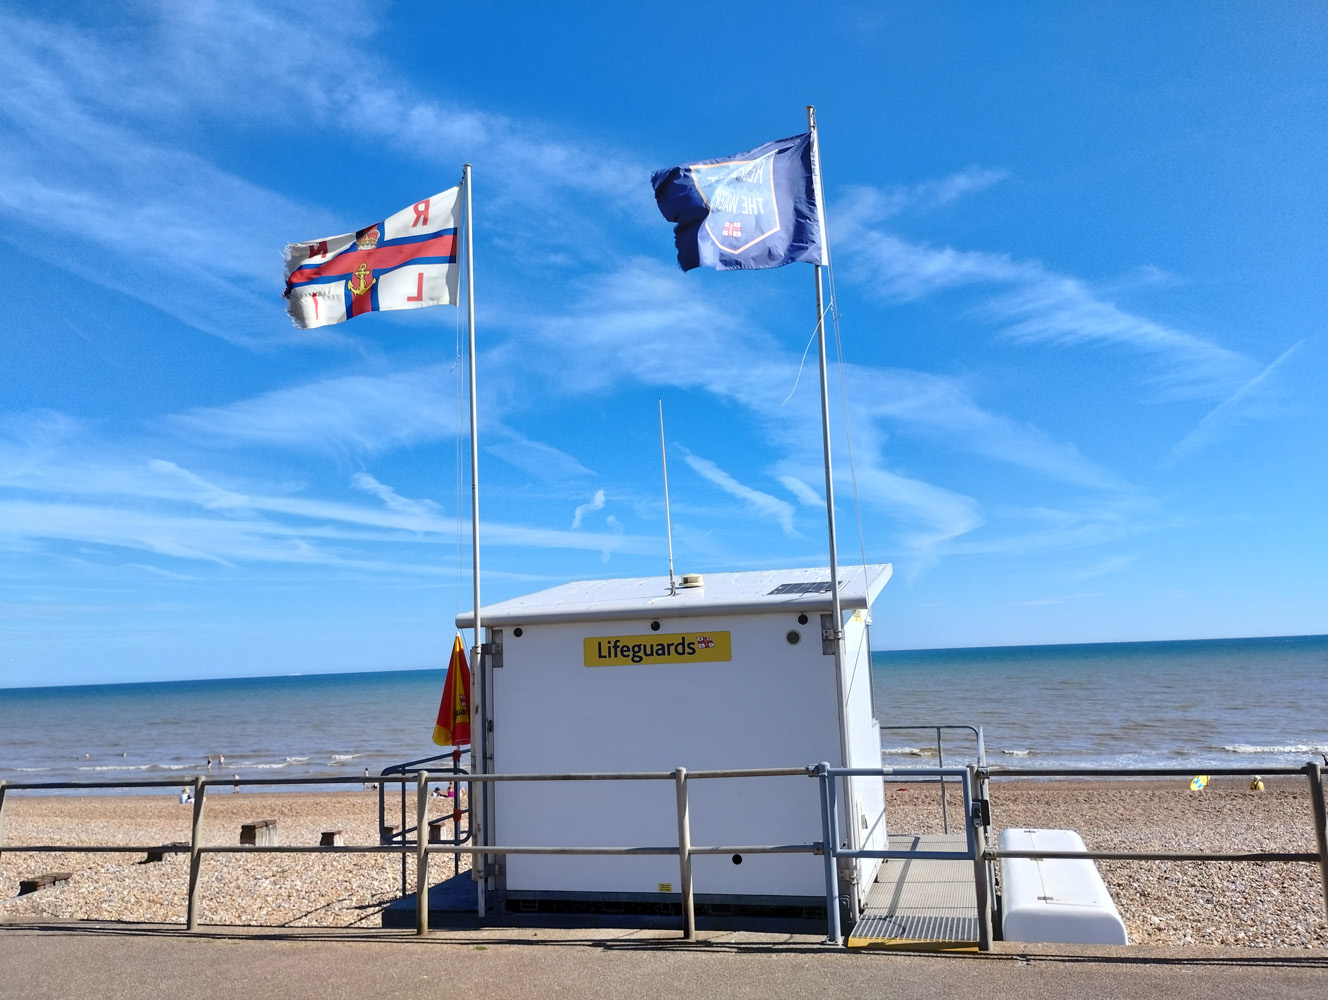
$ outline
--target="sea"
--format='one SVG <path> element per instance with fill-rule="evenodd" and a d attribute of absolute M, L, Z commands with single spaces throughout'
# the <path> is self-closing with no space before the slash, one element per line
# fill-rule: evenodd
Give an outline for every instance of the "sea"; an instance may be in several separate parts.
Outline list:
<path fill-rule="evenodd" d="M 887 765 L 960 764 L 976 759 L 976 740 L 966 728 L 942 729 L 939 755 L 934 726 L 982 727 L 988 764 L 1031 767 L 1298 767 L 1328 752 L 1328 635 L 1269 638 L 1032 646 L 877 652 L 872 657 L 873 694 L 882 730 L 882 762 Z M 212 779 L 344 775 L 370 780 L 388 767 L 441 753 L 431 740 L 445 672 L 437 669 L 82 686 L 0 689 L 0 779 L 8 782 L 172 780 L 182 785 L 200 773 Z"/>

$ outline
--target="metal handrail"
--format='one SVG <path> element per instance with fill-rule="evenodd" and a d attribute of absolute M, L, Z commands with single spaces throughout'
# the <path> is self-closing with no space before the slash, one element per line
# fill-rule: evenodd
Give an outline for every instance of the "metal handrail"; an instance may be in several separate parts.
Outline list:
<path fill-rule="evenodd" d="M 690 774 L 681 766 L 672 771 L 644 772 L 598 772 L 543 774 L 458 774 L 450 771 L 431 777 L 428 771 L 415 771 L 417 818 L 415 843 L 341 846 L 203 846 L 201 836 L 206 793 L 210 784 L 239 784 L 260 786 L 363 783 L 363 777 L 348 776 L 227 779 L 210 783 L 204 775 L 193 778 L 194 806 L 189 845 L 190 865 L 186 927 L 191 931 L 198 929 L 201 860 L 204 854 L 260 853 L 269 854 L 361 853 L 366 854 L 416 853 L 417 933 L 428 933 L 428 859 L 430 854 L 489 854 L 674 855 L 679 856 L 684 937 L 695 940 L 694 897 L 691 878 L 691 856 L 695 854 L 751 854 L 822 853 L 823 843 L 764 845 L 690 845 L 688 780 L 698 779 L 818 775 L 815 767 L 706 770 Z M 542 846 L 431 844 L 417 834 L 426 825 L 429 785 L 440 779 L 451 782 L 671 780 L 675 784 L 679 823 L 679 843 L 675 846 L 648 847 L 632 846 Z M 104 789 L 178 786 L 180 782 L 151 779 L 146 781 L 32 782 L 0 783 L 0 852 L 123 853 L 161 849 L 159 845 L 27 845 L 3 846 L 4 807 L 7 790 Z M 379 781 L 405 784 L 413 779 L 411 775 L 382 774 Z"/>
<path fill-rule="evenodd" d="M 445 760 L 450 762 L 451 767 L 440 769 L 441 773 L 462 774 L 469 773 L 461 767 L 461 761 L 470 751 L 463 753 L 460 747 L 453 747 L 451 751 L 390 766 L 380 772 L 379 778 L 395 775 L 409 776 L 428 768 L 420 766 Z M 394 835 L 387 835 L 385 804 L 386 783 L 378 784 L 378 820 L 380 844 L 389 844 L 396 838 L 403 846 L 411 843 L 408 834 L 414 830 L 418 838 L 421 834 L 416 828 L 408 825 L 406 815 L 406 785 L 404 781 L 400 785 L 400 817 L 399 832 Z M 473 823 L 469 802 L 464 814 L 467 818 L 467 824 L 463 832 L 459 821 L 463 812 L 457 808 L 457 782 L 450 782 L 453 799 L 453 845 L 469 842 Z M 402 852 L 400 867 L 400 891 L 404 897 L 407 890 L 407 865 L 406 854 Z M 459 873 L 459 854 L 454 858 L 454 875 Z"/>
<path fill-rule="evenodd" d="M 1144 861 L 1227 862 L 1319 863 L 1325 911 L 1328 916 L 1328 821 L 1323 784 L 1323 768 L 1318 763 L 1310 762 L 1300 768 L 1205 768 L 1203 773 L 1220 776 L 1290 776 L 1303 775 L 1308 779 L 1312 816 L 1317 852 L 1192 852 L 1008 850 L 988 847 L 981 854 L 983 862 L 990 865 L 1001 859 L 1064 859 Z M 1001 768 L 988 769 L 988 778 L 1066 777 L 1071 778 L 1132 778 L 1187 777 L 1196 773 L 1194 768 L 1105 768 L 1081 769 L 1059 768 Z"/>
<path fill-rule="evenodd" d="M 979 950 L 991 948 L 994 902 L 991 877 L 995 862 L 1003 858 L 1059 858 L 1093 860 L 1319 862 L 1326 912 L 1328 912 L 1328 814 L 1325 810 L 1322 767 L 1312 762 L 1301 768 L 1208 768 L 1209 775 L 1304 775 L 1309 779 L 1317 853 L 1270 852 L 1224 853 L 1213 852 L 1011 851 L 987 847 L 986 782 L 988 778 L 1048 777 L 1103 778 L 1177 777 L 1194 773 L 1193 768 L 1111 769 L 923 768 L 833 768 L 826 762 L 802 768 L 688 771 L 682 767 L 662 772 L 607 772 L 544 774 L 445 774 L 432 779 L 427 771 L 416 771 L 417 832 L 425 826 L 431 779 L 463 782 L 645 780 L 672 780 L 677 793 L 678 844 L 670 846 L 543 846 L 431 844 L 418 835 L 413 846 L 416 853 L 417 931 L 428 933 L 428 858 L 431 853 L 453 854 L 677 855 L 680 866 L 684 938 L 695 940 L 691 856 L 699 854 L 761 854 L 808 853 L 824 855 L 828 944 L 841 944 L 837 861 L 841 858 L 972 860 L 977 900 Z M 963 852 L 851 849 L 841 846 L 837 798 L 838 778 L 873 777 L 924 780 L 959 779 L 963 793 L 966 844 Z M 806 844 L 760 845 L 691 845 L 688 781 L 704 779 L 799 775 L 818 778 L 823 840 Z M 413 845 L 206 847 L 201 844 L 203 809 L 209 781 L 200 775 L 194 779 L 194 812 L 188 851 L 191 857 L 187 924 L 189 931 L 198 929 L 200 863 L 205 853 L 408 853 Z M 162 849 L 159 845 L 139 846 L 3 845 L 4 804 L 7 790 L 30 790 L 175 787 L 179 781 L 153 780 L 134 782 L 0 782 L 0 851 L 90 853 L 122 853 Z M 239 784 L 260 786 L 357 783 L 362 778 L 340 776 L 320 778 L 239 778 Z M 380 781 L 407 783 L 411 776 L 380 775 Z"/>
<path fill-rule="evenodd" d="M 880 731 L 915 731 L 930 730 L 935 732 L 938 762 L 938 768 L 945 768 L 942 734 L 942 730 L 962 730 L 970 732 L 974 735 L 976 743 L 976 764 L 980 770 L 987 768 L 983 727 L 964 724 L 929 724 L 927 725 L 900 725 L 880 726 Z M 948 811 L 945 778 L 940 776 L 940 796 L 942 812 L 943 832 L 949 834 Z"/>

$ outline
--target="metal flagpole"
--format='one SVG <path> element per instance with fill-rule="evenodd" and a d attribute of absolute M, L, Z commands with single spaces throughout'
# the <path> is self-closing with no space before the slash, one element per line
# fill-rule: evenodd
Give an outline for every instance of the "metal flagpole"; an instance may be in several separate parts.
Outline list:
<path fill-rule="evenodd" d="M 667 473 L 667 466 L 662 403 L 662 396 L 658 399 L 659 409 L 659 418 L 664 487 L 664 493 L 666 513 L 666 528 L 668 543 L 668 563 L 670 596 L 676 596 L 677 590 L 675 582 L 673 552 L 671 534 L 671 520 Z"/>
<path fill-rule="evenodd" d="M 814 265 L 821 414 L 831 585 L 831 628 L 823 631 L 823 640 L 831 640 L 833 650 L 840 742 L 841 767 L 849 766 L 848 735 L 846 721 L 843 658 L 843 629 L 839 587 L 828 395 L 824 297 L 821 264 Z M 821 232 L 822 253 L 824 265 L 829 265 L 830 253 L 825 217 L 816 120 L 814 105 L 806 107 L 811 144 L 813 186 Z M 841 828 L 850 831 L 851 847 L 856 847 L 856 832 L 852 823 L 846 821 Z M 856 914 L 856 894 L 850 892 L 850 910 Z M 851 800 L 847 793 L 839 797 L 847 805 Z"/>
<path fill-rule="evenodd" d="M 472 771 L 485 774 L 487 750 L 486 702 L 487 690 L 483 654 L 481 613 L 478 478 L 475 326 L 473 268 L 473 220 L 471 164 L 463 165 L 463 189 L 465 201 L 465 227 L 464 231 L 469 369 L 471 514 L 472 520 L 473 617 L 474 643 L 471 653 L 477 683 L 472 683 Z M 485 844 L 487 809 L 487 784 L 480 783 L 478 789 L 473 783 L 468 791 L 472 815 L 472 830 L 477 847 Z M 483 856 L 476 853 L 474 858 L 480 868 L 477 891 L 478 917 L 484 918 L 486 879 Z"/>

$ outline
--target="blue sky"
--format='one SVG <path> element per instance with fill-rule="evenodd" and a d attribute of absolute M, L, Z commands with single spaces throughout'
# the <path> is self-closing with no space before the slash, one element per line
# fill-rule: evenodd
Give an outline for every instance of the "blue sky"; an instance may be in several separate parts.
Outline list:
<path fill-rule="evenodd" d="M 227 3 L 92 3 L 0 11 L 0 262 L 6 305 L 0 340 L 0 686 L 434 666 L 446 663 L 455 613 L 470 608 L 461 321 L 452 307 L 376 314 L 305 333 L 293 328 L 281 303 L 283 244 L 357 229 L 458 182 L 462 162 L 474 163 L 484 595 L 492 602 L 575 578 L 664 574 L 666 553 L 655 400 L 665 399 L 676 560 L 681 573 L 826 563 L 814 354 L 798 369 L 815 320 L 810 266 L 747 273 L 679 272 L 648 182 L 653 169 L 733 153 L 805 129 L 805 104 L 818 106 L 842 355 L 832 386 L 842 560 L 892 561 L 896 575 L 875 607 L 877 649 L 1328 632 L 1327 194 L 1328 17 L 1317 3 L 583 4 L 548 12 L 524 5 Z"/>

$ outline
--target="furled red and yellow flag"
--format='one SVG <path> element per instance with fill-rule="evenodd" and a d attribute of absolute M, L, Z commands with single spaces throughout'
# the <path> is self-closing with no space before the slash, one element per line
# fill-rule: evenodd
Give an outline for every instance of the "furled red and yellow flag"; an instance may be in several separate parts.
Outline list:
<path fill-rule="evenodd" d="M 433 737 L 435 744 L 442 746 L 458 746 L 469 745 L 471 741 L 470 706 L 471 690 L 471 678 L 461 638 L 458 634 L 455 640 Z"/>

